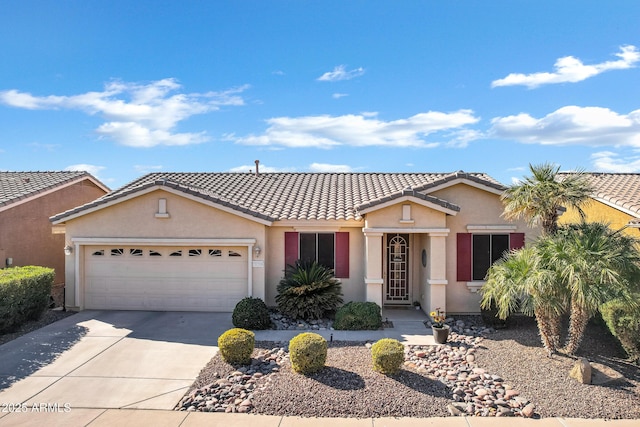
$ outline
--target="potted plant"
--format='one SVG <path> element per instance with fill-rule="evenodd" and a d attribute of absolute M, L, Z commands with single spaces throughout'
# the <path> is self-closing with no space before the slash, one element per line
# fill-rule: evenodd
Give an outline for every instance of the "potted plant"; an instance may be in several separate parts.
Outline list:
<path fill-rule="evenodd" d="M 446 318 L 445 313 L 440 310 L 440 308 L 437 308 L 429 314 L 432 319 L 432 329 L 435 342 L 439 344 L 443 344 L 447 341 L 450 330 L 450 327 L 444 323 Z"/>
<path fill-rule="evenodd" d="M 417 300 L 413 302 L 413 306 L 414 306 L 416 310 L 420 310 L 421 306 L 421 303 Z"/>

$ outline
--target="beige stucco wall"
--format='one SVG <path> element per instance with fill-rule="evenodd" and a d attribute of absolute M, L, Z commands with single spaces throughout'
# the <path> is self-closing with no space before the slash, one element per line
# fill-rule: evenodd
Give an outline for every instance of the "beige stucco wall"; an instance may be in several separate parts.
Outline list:
<path fill-rule="evenodd" d="M 284 244 L 285 232 L 349 232 L 349 278 L 341 278 L 344 303 L 351 301 L 365 301 L 364 270 L 364 236 L 362 232 L 362 227 L 359 223 L 354 222 L 355 227 L 333 226 L 328 221 L 318 221 L 315 226 L 313 222 L 306 223 L 305 228 L 276 226 L 268 227 L 266 231 L 267 250 L 265 254 L 266 274 L 266 298 L 265 302 L 270 306 L 276 306 L 275 300 L 279 281 L 284 277 L 285 259 L 285 251 Z"/>
<path fill-rule="evenodd" d="M 366 214 L 366 228 L 373 228 L 379 227 L 384 228 L 435 228 L 437 227 L 446 228 L 446 215 L 442 212 L 436 210 L 432 208 L 408 201 L 400 201 L 395 204 Z M 412 223 L 402 222 L 403 214 L 403 205 L 409 205 L 411 208 L 411 215 Z"/>
<path fill-rule="evenodd" d="M 68 242 L 76 238 L 115 238 L 192 239 L 256 239 L 256 245 L 262 248 L 266 247 L 266 236 L 265 225 L 186 198 L 163 190 L 158 190 L 111 206 L 68 221 L 66 225 L 66 238 Z M 78 307 L 81 301 L 74 301 L 74 288 L 76 267 L 75 262 L 76 256 L 66 256 L 65 268 L 67 276 L 67 306 Z M 265 267 L 252 267 L 253 296 L 264 298 Z M 155 215 L 158 210 L 158 202 L 160 198 L 166 199 L 169 218 L 156 218 Z M 80 259 L 80 278 L 83 273 L 81 269 L 83 259 Z M 264 259 L 262 253 L 258 260 Z M 83 251 L 78 251 L 80 257 Z"/>
<path fill-rule="evenodd" d="M 539 232 L 535 229 L 528 228 L 524 221 L 509 222 L 502 218 L 503 206 L 498 195 L 464 184 L 457 184 L 431 194 L 456 204 L 462 209 L 456 216 L 447 216 L 447 223 L 450 233 L 446 241 L 447 274 L 448 283 L 446 287 L 446 309 L 449 314 L 479 313 L 480 294 L 471 292 L 467 286 L 466 282 L 457 282 L 456 277 L 456 233 L 468 233 L 467 225 L 512 225 L 516 227 L 512 232 L 520 232 L 525 233 L 526 243 L 532 240 Z"/>

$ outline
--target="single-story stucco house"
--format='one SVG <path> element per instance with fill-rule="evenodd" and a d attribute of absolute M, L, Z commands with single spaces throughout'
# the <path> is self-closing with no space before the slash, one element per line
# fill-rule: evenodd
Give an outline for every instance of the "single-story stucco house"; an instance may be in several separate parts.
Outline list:
<path fill-rule="evenodd" d="M 259 297 L 272 306 L 286 265 L 298 259 L 314 259 L 334 269 L 342 284 L 345 301 L 373 301 L 382 306 L 411 305 L 418 300 L 425 312 L 438 307 L 450 313 L 479 313 L 479 294 L 487 269 L 504 251 L 523 246 L 527 229 L 524 222 L 506 222 L 501 216 L 503 209 L 500 196 L 505 187 L 486 174 L 457 172 L 451 173 L 150 173 L 92 202 L 51 217 L 54 229 L 65 232 L 68 247 L 66 261 L 66 305 L 75 309 L 111 309 L 201 311 L 231 311 L 240 299 L 247 296 Z"/>

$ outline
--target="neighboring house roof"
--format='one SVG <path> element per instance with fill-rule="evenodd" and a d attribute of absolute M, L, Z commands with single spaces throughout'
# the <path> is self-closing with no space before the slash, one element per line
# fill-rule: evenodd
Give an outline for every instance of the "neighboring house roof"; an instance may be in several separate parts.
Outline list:
<path fill-rule="evenodd" d="M 601 202 L 640 219 L 640 174 L 628 173 L 595 173 L 584 173 L 594 189 L 593 198 Z M 564 176 L 570 175 L 572 173 L 558 173 L 560 180 Z"/>
<path fill-rule="evenodd" d="M 457 183 L 461 178 L 473 185 L 482 185 L 489 191 L 506 188 L 487 174 L 456 172 L 451 173 L 261 173 L 257 175 L 252 173 L 154 173 L 148 174 L 90 203 L 52 217 L 51 222 L 58 223 L 109 205 L 155 188 L 165 187 L 174 191 L 179 191 L 248 215 L 268 221 L 287 220 L 362 220 L 359 210 L 400 197 L 410 195 L 453 211 L 459 211 L 459 207 L 426 193 Z M 428 184 L 439 184 L 432 189 Z"/>
<path fill-rule="evenodd" d="M 51 192 L 85 179 L 88 179 L 107 193 L 110 189 L 87 172 L 81 171 L 59 171 L 37 172 L 8 172 L 0 171 L 0 211 L 8 209 L 17 204 L 23 203 Z"/>

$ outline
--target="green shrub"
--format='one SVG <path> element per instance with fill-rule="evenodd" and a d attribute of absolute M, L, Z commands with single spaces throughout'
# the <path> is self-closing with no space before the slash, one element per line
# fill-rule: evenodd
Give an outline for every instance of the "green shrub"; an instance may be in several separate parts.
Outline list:
<path fill-rule="evenodd" d="M 218 339 L 218 346 L 222 357 L 227 363 L 234 364 L 241 364 L 245 365 L 250 363 L 255 344 L 255 335 L 253 332 L 240 328 L 233 328 L 222 334 Z"/>
<path fill-rule="evenodd" d="M 235 327 L 254 330 L 262 330 L 270 328 L 271 324 L 271 321 L 268 309 L 264 301 L 259 298 L 246 297 L 237 303 L 232 314 L 232 322 Z"/>
<path fill-rule="evenodd" d="M 375 302 L 349 302 L 337 310 L 333 325 L 334 329 L 343 330 L 375 330 L 380 329 L 382 325 L 381 308 Z"/>
<path fill-rule="evenodd" d="M 613 300 L 600 307 L 602 317 L 611 333 L 619 340 L 630 359 L 638 363 L 640 362 L 640 311 L 637 306 L 630 305 L 622 300 Z M 640 302 L 640 294 L 636 294 L 635 300 Z"/>
<path fill-rule="evenodd" d="M 398 372 L 404 361 L 404 346 L 397 340 L 388 338 L 384 338 L 373 344 L 371 348 L 373 365 L 374 370 L 386 374 L 393 374 Z"/>
<path fill-rule="evenodd" d="M 284 277 L 280 282 L 277 288 L 276 302 L 281 313 L 293 319 L 302 319 L 306 320 L 319 319 L 335 311 L 342 302 L 341 284 L 334 276 L 334 271 L 315 262 L 306 262 L 296 261 L 295 265 L 288 265 Z"/>
<path fill-rule="evenodd" d="M 289 344 L 289 354 L 292 367 L 294 371 L 303 374 L 308 374 L 316 372 L 322 369 L 325 364 L 327 356 L 327 342 L 321 335 L 314 333 L 301 333 L 293 338 Z"/>
<path fill-rule="evenodd" d="M 48 305 L 55 274 L 53 269 L 49 268 L 33 266 L 7 268 L 0 270 L 0 333 L 12 331 L 28 320 L 37 320 L 45 310 Z"/>

